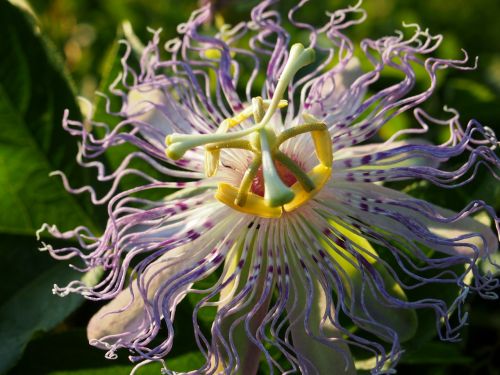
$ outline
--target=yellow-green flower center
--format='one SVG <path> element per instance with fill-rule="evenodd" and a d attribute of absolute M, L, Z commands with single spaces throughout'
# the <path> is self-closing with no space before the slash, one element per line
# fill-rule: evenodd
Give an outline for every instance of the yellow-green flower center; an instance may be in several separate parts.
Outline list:
<path fill-rule="evenodd" d="M 276 218 L 299 207 L 316 194 L 328 180 L 331 174 L 332 160 L 331 139 L 326 125 L 309 114 L 302 114 L 304 123 L 287 129 L 277 135 L 269 124 L 275 111 L 288 105 L 282 98 L 285 91 L 296 72 L 302 67 L 312 62 L 315 53 L 299 44 L 295 44 L 290 51 L 290 55 L 279 80 L 274 94 L 271 100 L 264 100 L 259 97 L 253 98 L 251 105 L 235 116 L 224 120 L 214 134 L 202 135 L 185 135 L 175 134 L 167 136 L 166 141 L 167 148 L 166 155 L 173 159 L 179 159 L 188 149 L 205 144 L 205 172 L 208 177 L 215 175 L 218 169 L 221 150 L 230 148 L 247 150 L 253 154 L 253 158 L 244 174 L 238 187 L 221 182 L 215 195 L 216 199 L 241 212 L 268 218 Z M 319 163 L 309 171 L 305 171 L 279 148 L 285 141 L 305 133 L 311 133 L 312 138 Z M 254 119 L 255 125 L 239 131 L 227 132 L 233 127 L 250 118 Z M 251 187 L 260 180 L 264 196 Z"/>

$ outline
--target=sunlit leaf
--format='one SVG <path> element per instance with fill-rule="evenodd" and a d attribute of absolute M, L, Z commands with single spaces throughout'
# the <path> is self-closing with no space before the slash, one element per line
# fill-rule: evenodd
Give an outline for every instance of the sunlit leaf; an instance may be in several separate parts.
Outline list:
<path fill-rule="evenodd" d="M 57 57 L 39 35 L 39 29 L 28 15 L 8 2 L 2 1 L 0 5 L 0 50 L 2 54 L 0 61 L 0 187 L 0 258 L 3 297 L 0 306 L 0 373 L 14 365 L 30 339 L 39 332 L 49 331 L 78 307 L 82 299 L 73 295 L 62 300 L 50 293 L 54 283 L 65 284 L 76 277 L 75 272 L 71 272 L 66 264 L 49 261 L 47 254 L 39 254 L 34 232 L 45 222 L 60 224 L 63 230 L 81 224 L 95 228 L 95 209 L 81 200 L 70 195 L 64 190 L 59 180 L 47 177 L 53 169 L 64 170 L 76 184 L 83 185 L 88 179 L 88 175 L 75 169 L 76 142 L 62 130 L 61 123 L 64 109 L 69 108 L 75 118 L 79 118 L 79 111 L 72 91 Z"/>

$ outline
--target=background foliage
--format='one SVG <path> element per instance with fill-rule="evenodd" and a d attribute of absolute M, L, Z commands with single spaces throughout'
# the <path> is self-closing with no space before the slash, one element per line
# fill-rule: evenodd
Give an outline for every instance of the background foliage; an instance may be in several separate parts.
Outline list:
<path fill-rule="evenodd" d="M 147 27 L 162 28 L 164 41 L 175 36 L 176 25 L 185 20 L 197 5 L 195 0 L 172 1 L 106 0 L 33 0 L 16 7 L 5 0 L 0 0 L 0 242 L 0 296 L 0 373 L 23 375 L 27 374 L 76 375 L 127 374 L 131 367 L 124 352 L 116 361 L 105 360 L 102 352 L 87 345 L 84 325 L 100 305 L 86 302 L 74 295 L 63 299 L 51 295 L 53 283 L 63 284 L 79 276 L 65 264 L 52 261 L 47 253 L 40 253 L 34 233 L 44 222 L 57 223 L 63 230 L 82 224 L 98 229 L 103 227 L 106 217 L 102 207 L 93 207 L 85 196 L 71 196 L 64 191 L 58 179 L 47 177 L 50 171 L 59 169 L 67 173 L 74 187 L 93 182 L 93 175 L 75 166 L 76 144 L 60 127 L 64 109 L 69 108 L 72 119 L 81 117 L 75 94 L 84 96 L 97 104 L 97 116 L 106 121 L 101 102 L 93 95 L 96 89 L 104 91 L 116 74 L 116 62 L 121 52 L 116 40 L 122 36 L 121 21 L 129 20 L 140 39 L 146 42 L 150 36 Z M 460 110 L 463 121 L 474 118 L 500 132 L 500 35 L 498 27 L 500 4 L 497 0 L 447 0 L 437 1 L 367 0 L 364 7 L 368 12 L 368 20 L 348 34 L 356 41 L 364 37 L 376 38 L 400 28 L 402 22 L 416 22 L 436 33 L 444 33 L 445 41 L 437 54 L 443 57 L 462 57 L 461 47 L 472 56 L 480 56 L 478 69 L 468 73 L 449 72 L 442 76 L 438 91 L 425 108 L 438 113 L 445 104 Z M 500 374 L 500 308 L 498 303 L 471 298 L 469 307 L 471 319 L 460 344 L 449 344 L 423 340 L 409 350 L 399 368 L 400 374 Z M 445 193 L 420 185 L 411 192 L 442 205 L 460 209 L 469 199 L 479 198 L 492 202 L 500 209 L 500 187 L 483 173 L 475 182 L 453 194 Z M 245 18 L 254 1 L 226 1 L 217 3 L 226 23 L 234 23 Z M 192 351 L 192 343 L 180 341 L 169 363 L 180 371 L 201 359 Z M 311 21 L 322 18 L 324 9 L 333 9 L 350 4 L 343 0 L 324 0 L 319 7 L 312 6 L 304 16 Z M 401 116 L 390 125 L 391 130 L 407 125 L 412 118 Z M 138 374 L 159 374 L 158 366 L 153 365 L 141 370 Z M 418 84 L 427 83 L 422 75 Z M 113 155 L 109 156 L 108 163 L 113 164 Z M 87 275 L 88 282 L 92 282 L 92 275 Z"/>

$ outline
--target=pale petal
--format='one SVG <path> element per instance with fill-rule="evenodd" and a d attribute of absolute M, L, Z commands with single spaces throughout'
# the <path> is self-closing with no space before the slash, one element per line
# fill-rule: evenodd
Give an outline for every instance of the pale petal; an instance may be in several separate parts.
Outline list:
<path fill-rule="evenodd" d="M 409 140 L 396 141 L 388 143 L 372 143 L 365 145 L 344 148 L 335 152 L 333 168 L 335 171 L 360 167 L 364 170 L 378 169 L 389 169 L 398 167 L 413 166 L 427 166 L 436 167 L 443 161 L 436 158 L 429 154 L 419 153 L 412 149 L 405 150 L 406 146 L 419 146 L 426 145 L 430 147 L 431 143 L 423 139 L 407 139 Z"/>
<path fill-rule="evenodd" d="M 208 124 L 197 118 L 193 112 L 182 106 L 174 99 L 173 94 L 163 89 L 148 85 L 141 85 L 129 91 L 127 99 L 126 113 L 128 118 L 139 124 L 140 133 L 151 142 L 160 142 L 162 148 L 163 147 L 165 136 L 174 133 L 188 134 L 213 131 Z"/>
<path fill-rule="evenodd" d="M 414 310 L 401 307 L 407 300 L 406 294 L 399 284 L 390 274 L 382 263 L 378 260 L 379 256 L 370 243 L 355 229 L 351 227 L 347 228 L 339 225 L 332 221 L 331 225 L 346 238 L 347 242 L 354 246 L 358 255 L 363 257 L 366 261 L 365 270 L 361 271 L 357 265 L 358 261 L 349 251 L 336 244 L 324 246 L 348 276 L 345 286 L 348 302 L 354 316 L 359 319 L 357 325 L 389 342 L 394 341 L 394 334 L 402 342 L 409 340 L 415 335 L 418 325 L 417 316 Z M 373 281 L 375 287 L 371 288 L 366 274 L 371 267 L 380 277 L 379 282 Z"/>
<path fill-rule="evenodd" d="M 348 116 L 357 110 L 366 91 L 365 87 L 351 91 L 351 86 L 363 73 L 361 69 L 360 61 L 356 57 L 352 57 L 342 71 L 333 75 L 328 73 L 318 78 L 316 82 L 312 85 L 309 96 L 305 102 L 312 101 L 306 111 L 319 118 L 324 119 L 328 124 L 332 124 L 337 118 Z"/>
<path fill-rule="evenodd" d="M 323 316 L 327 310 L 327 300 L 323 289 L 316 281 L 313 292 L 302 287 L 308 283 L 299 272 L 290 272 L 295 284 L 296 304 L 292 296 L 286 309 L 288 310 L 294 350 L 298 355 L 301 373 L 306 375 L 317 374 L 356 375 L 355 366 L 347 343 L 342 339 L 342 335 L 338 328 L 328 319 L 323 320 Z M 321 342 L 317 338 L 328 340 L 328 346 Z M 305 307 L 309 298 L 311 299 L 310 306 Z M 306 310 L 310 307 L 310 311 Z"/>
<path fill-rule="evenodd" d="M 133 281 L 132 285 L 121 292 L 110 302 L 99 310 L 91 319 L 87 327 L 87 336 L 90 342 L 97 346 L 107 348 L 117 342 L 128 342 L 137 336 L 140 331 L 148 328 L 151 321 L 151 303 L 160 286 L 176 274 L 191 267 L 197 261 L 197 257 L 186 257 L 186 247 L 179 247 L 162 256 L 156 261 L 150 264 L 141 277 L 141 285 L 147 285 L 147 300 L 148 306 L 146 306 L 144 298 L 139 289 L 137 280 Z M 176 304 L 170 305 L 174 310 L 176 306 L 184 297 L 184 293 L 191 285 L 186 285 L 183 289 L 179 289 L 175 298 Z M 160 305 L 155 307 L 159 309 Z"/>
<path fill-rule="evenodd" d="M 135 120 L 149 124 L 153 127 L 162 131 L 165 135 L 171 133 L 172 129 L 163 112 L 157 108 L 167 102 L 167 98 L 163 91 L 163 90 L 149 86 L 144 86 L 142 87 L 138 87 L 129 91 L 126 111 L 128 116 Z"/>
<path fill-rule="evenodd" d="M 371 209 L 365 210 L 351 206 L 351 210 L 357 210 L 359 215 L 365 223 L 388 231 L 410 239 L 414 239 L 425 244 L 434 250 L 453 255 L 466 255 L 472 257 L 476 254 L 473 247 L 477 248 L 479 255 L 483 257 L 498 250 L 499 239 L 489 227 L 470 217 L 464 217 L 452 222 L 446 222 L 446 218 L 455 217 L 457 213 L 430 203 L 421 201 L 403 193 L 379 185 L 359 183 L 345 183 L 341 182 L 334 186 L 350 193 L 357 192 L 366 199 L 362 204 Z M 430 237 L 421 232 L 416 238 L 416 233 L 398 220 L 389 220 L 386 215 L 372 213 L 378 209 L 386 210 L 391 213 L 410 219 L 430 232 Z M 418 210 L 424 210 L 429 216 L 423 214 Z M 383 203 L 374 203 L 376 199 Z M 445 243 L 440 243 L 439 239 L 443 239 Z M 467 238 L 457 239 L 465 235 Z"/>

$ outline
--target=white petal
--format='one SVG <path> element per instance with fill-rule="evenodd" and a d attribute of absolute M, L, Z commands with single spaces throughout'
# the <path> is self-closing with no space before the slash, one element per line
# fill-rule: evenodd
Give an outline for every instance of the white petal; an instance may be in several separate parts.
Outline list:
<path fill-rule="evenodd" d="M 355 90 L 350 90 L 353 84 L 363 73 L 358 59 L 353 56 L 342 71 L 330 77 L 326 74 L 318 78 L 316 82 L 312 85 L 310 93 L 314 96 L 313 101 L 312 106 L 306 111 L 324 120 L 328 124 L 332 124 L 337 118 L 347 116 L 353 113 L 359 106 L 366 91 L 363 87 Z"/>
<path fill-rule="evenodd" d="M 172 94 L 168 93 L 163 89 L 144 84 L 129 91 L 127 101 L 126 114 L 138 127 L 142 136 L 153 145 L 160 150 L 164 150 L 165 146 L 165 137 L 172 133 L 189 134 L 203 132 L 212 132 L 208 125 L 196 118 L 192 112 L 176 101 Z M 203 160 L 203 152 L 192 150 L 186 152 L 185 158 L 189 160 Z"/>
<path fill-rule="evenodd" d="M 322 321 L 322 319 L 327 307 L 327 301 L 323 288 L 316 284 L 313 292 L 311 310 L 309 317 L 309 326 L 310 332 L 306 332 L 304 311 L 306 303 L 306 292 L 302 286 L 307 284 L 300 273 L 292 270 L 291 274 L 296 284 L 294 290 L 299 294 L 298 299 L 298 303 L 293 306 L 293 296 L 287 308 L 289 315 L 294 350 L 299 354 L 299 360 L 301 373 L 306 375 L 319 374 L 352 375 L 356 375 L 355 366 L 348 346 L 342 338 L 342 334 L 329 319 Z M 330 346 L 324 345 L 313 337 L 320 337 L 329 340 Z"/>
<path fill-rule="evenodd" d="M 396 149 L 397 148 L 412 145 L 432 145 L 424 139 L 410 139 L 408 140 L 398 141 L 387 143 L 372 143 L 365 145 L 344 148 L 334 152 L 334 164 L 333 169 L 337 171 L 346 168 L 346 161 L 349 160 L 353 167 L 359 166 L 363 157 L 369 155 L 375 158 L 377 153 Z M 385 158 L 378 161 L 374 161 L 360 167 L 365 170 L 374 169 L 388 169 L 397 167 L 414 166 L 427 166 L 436 167 L 445 160 L 438 160 L 427 157 L 416 157 L 415 151 L 402 152 L 392 157 Z M 413 157 L 407 159 L 408 155 Z"/>
<path fill-rule="evenodd" d="M 160 130 L 166 135 L 171 133 L 172 129 L 163 112 L 157 108 L 167 103 L 167 98 L 161 89 L 148 86 L 143 86 L 129 90 L 126 110 L 129 117 L 135 120 L 147 123 Z"/>
<path fill-rule="evenodd" d="M 466 217 L 451 223 L 443 223 L 435 221 L 411 209 L 392 204 L 386 204 L 383 208 L 417 221 L 424 226 L 433 234 L 441 237 L 446 240 L 451 240 L 462 236 L 473 235 L 470 237 L 459 240 L 453 245 L 439 244 L 435 242 L 427 242 L 424 237 L 418 240 L 435 250 L 452 255 L 462 254 L 460 255 L 474 256 L 474 251 L 469 245 L 476 246 L 481 257 L 498 251 L 499 239 L 491 229 L 478 221 L 470 217 Z M 354 183 L 346 183 L 342 182 L 335 184 L 335 187 L 347 191 L 356 191 L 366 198 L 381 199 L 386 198 L 401 202 L 413 201 L 414 205 L 419 202 L 415 198 L 400 192 L 374 184 Z M 396 220 L 390 220 L 382 214 L 375 214 L 359 210 L 358 216 L 366 223 L 410 239 L 416 239 L 415 234 Z M 450 210 L 428 203 L 437 214 L 445 218 L 453 217 L 457 214 Z"/>
<path fill-rule="evenodd" d="M 134 280 L 131 287 L 123 290 L 110 302 L 99 310 L 91 319 L 87 327 L 87 335 L 90 342 L 97 340 L 96 346 L 107 348 L 118 341 L 128 342 L 136 336 L 142 330 L 151 325 L 150 306 L 145 306 L 145 302 L 139 291 L 137 280 Z M 141 279 L 141 285 L 147 285 L 147 293 L 148 303 L 150 303 L 161 284 L 176 274 L 191 267 L 196 262 L 198 257 L 186 256 L 186 247 L 179 247 L 167 253 L 147 267 Z M 191 286 L 187 285 L 182 289 L 178 290 L 172 309 L 185 297 L 185 290 Z"/>

